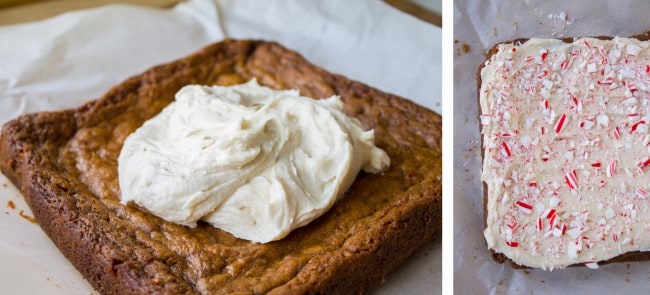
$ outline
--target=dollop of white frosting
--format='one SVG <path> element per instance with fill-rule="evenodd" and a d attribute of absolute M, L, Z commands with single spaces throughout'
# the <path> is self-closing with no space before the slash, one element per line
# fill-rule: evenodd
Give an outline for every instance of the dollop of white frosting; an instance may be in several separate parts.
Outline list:
<path fill-rule="evenodd" d="M 365 131 L 357 120 L 342 113 L 343 105 L 338 96 L 317 100 L 300 96 L 297 90 L 278 91 L 259 85 L 254 79 L 247 83 L 228 87 L 191 85 L 183 88 L 176 94 L 176 99 L 159 114 L 146 122 L 125 140 L 118 162 L 119 181 L 123 203 L 133 201 L 165 220 L 192 227 L 202 220 L 237 237 L 263 243 L 281 239 L 294 229 L 305 225 L 326 212 L 349 187 L 360 170 L 375 173 L 385 170 L 391 163 L 386 153 L 374 145 L 374 131 Z"/>

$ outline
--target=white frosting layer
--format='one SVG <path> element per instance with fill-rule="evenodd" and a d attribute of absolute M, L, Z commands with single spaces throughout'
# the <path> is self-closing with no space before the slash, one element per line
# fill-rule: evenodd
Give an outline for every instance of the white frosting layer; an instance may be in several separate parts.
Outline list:
<path fill-rule="evenodd" d="M 279 91 L 260 86 L 253 80 L 248 83 L 229 87 L 186 86 L 176 94 L 176 100 L 155 117 L 146 122 L 126 139 L 118 160 L 119 181 L 123 203 L 133 201 L 166 220 L 193 227 L 198 220 L 203 220 L 240 238 L 263 243 L 283 238 L 292 230 L 306 224 L 326 212 L 352 183 L 361 168 L 368 172 L 376 173 L 387 168 L 390 161 L 386 153 L 375 146 L 373 131 L 364 131 L 357 120 L 346 116 L 342 111 L 343 106 L 338 97 L 316 100 L 300 96 L 297 90 Z"/>
<path fill-rule="evenodd" d="M 648 211 L 650 199 L 650 152 L 648 128 L 650 121 L 650 44 L 633 39 L 617 38 L 610 41 L 584 38 L 568 44 L 555 40 L 532 39 L 520 45 L 498 45 L 498 52 L 487 61 L 481 72 L 480 100 L 484 158 L 482 178 L 487 184 L 487 226 L 484 233 L 489 248 L 504 254 L 518 264 L 530 267 L 552 269 L 579 263 L 595 268 L 597 263 L 630 251 L 646 251 L 650 249 L 650 215 Z"/>

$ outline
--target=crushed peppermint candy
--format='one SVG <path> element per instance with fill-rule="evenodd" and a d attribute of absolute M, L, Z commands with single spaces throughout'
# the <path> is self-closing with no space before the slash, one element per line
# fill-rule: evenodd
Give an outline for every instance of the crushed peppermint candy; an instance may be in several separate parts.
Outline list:
<path fill-rule="evenodd" d="M 521 44 L 502 44 L 484 65 L 481 74 L 480 104 L 482 113 L 479 118 L 485 151 L 482 179 L 487 183 L 487 227 L 485 233 L 488 246 L 519 264 L 537 268 L 556 269 L 579 263 L 596 270 L 599 262 L 627 252 L 650 248 L 650 201 L 650 173 L 646 173 L 650 165 L 650 42 L 621 38 L 611 40 L 580 39 L 568 44 L 558 40 L 533 39 Z"/>
<path fill-rule="evenodd" d="M 578 186 L 577 174 L 575 170 L 572 171 L 565 174 L 565 180 L 570 189 L 573 190 L 579 187 Z"/>
<path fill-rule="evenodd" d="M 516 201 L 515 204 L 519 209 L 521 211 L 526 214 L 528 214 L 532 213 L 533 206 L 530 204 L 523 201 Z"/>
<path fill-rule="evenodd" d="M 555 126 L 555 132 L 559 134 L 567 123 L 567 118 L 566 114 L 562 114 L 558 120 Z"/>

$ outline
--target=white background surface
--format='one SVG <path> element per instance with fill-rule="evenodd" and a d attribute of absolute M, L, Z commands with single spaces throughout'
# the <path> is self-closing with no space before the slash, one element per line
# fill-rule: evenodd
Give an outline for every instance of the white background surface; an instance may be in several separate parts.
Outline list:
<path fill-rule="evenodd" d="M 615 36 L 629 36 L 650 30 L 650 19 L 646 16 L 650 9 L 650 1 L 536 1 L 506 0 L 502 1 L 456 0 L 454 4 L 454 39 L 458 41 L 454 46 L 454 181 L 454 280 L 455 294 L 648 294 L 647 285 L 650 278 L 650 263 L 629 263 L 604 265 L 597 270 L 591 270 L 584 267 L 575 267 L 551 272 L 539 270 L 513 270 L 509 264 L 501 265 L 492 261 L 483 238 L 483 193 L 480 179 L 481 163 L 476 73 L 478 67 L 485 59 L 485 52 L 497 43 L 519 38 L 536 37 L 540 38 L 596 36 L 600 35 Z M 463 44 L 469 45 L 471 51 L 464 53 L 462 49 Z M 568 16 L 567 21 L 560 18 L 562 11 Z"/>
<path fill-rule="evenodd" d="M 441 92 L 441 30 L 398 11 L 380 1 L 272 1 L 236 0 L 226 1 L 194 0 L 170 10 L 159 10 L 125 6 L 115 6 L 69 13 L 42 22 L 0 27 L 0 124 L 25 113 L 74 107 L 100 96 L 111 86 L 154 65 L 170 61 L 189 54 L 210 43 L 227 37 L 240 38 L 258 38 L 276 41 L 303 54 L 308 60 L 332 72 L 338 73 L 410 99 L 439 112 Z M 20 211 L 32 215 L 18 192 L 4 176 L 0 175 L 0 259 L 0 284 L 4 294 L 90 294 L 93 289 L 60 253 L 38 226 L 19 216 Z M 440 292 L 441 262 L 440 240 L 427 245 L 391 275 L 383 286 L 370 292 L 376 294 L 435 294 Z M 8 201 L 13 202 L 17 208 L 9 208 Z"/>

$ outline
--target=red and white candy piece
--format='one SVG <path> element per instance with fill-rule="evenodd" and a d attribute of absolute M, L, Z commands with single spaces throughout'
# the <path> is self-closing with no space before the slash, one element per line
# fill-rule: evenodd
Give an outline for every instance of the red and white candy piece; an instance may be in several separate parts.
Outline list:
<path fill-rule="evenodd" d="M 621 139 L 620 138 L 620 131 L 617 125 L 612 131 L 612 137 L 617 140 Z"/>
<path fill-rule="evenodd" d="M 648 195 L 648 191 L 645 190 L 641 188 L 638 188 L 635 192 L 638 197 L 642 199 L 645 199 Z"/>
<path fill-rule="evenodd" d="M 575 170 L 572 171 L 565 174 L 565 180 L 570 189 L 573 190 L 579 187 L 578 186 L 577 174 Z"/>
<path fill-rule="evenodd" d="M 548 56 L 548 50 L 544 48 L 539 51 L 539 54 L 537 58 L 536 56 L 536 60 L 539 64 L 539 62 L 544 62 Z"/>
<path fill-rule="evenodd" d="M 644 174 L 644 171 L 643 171 L 645 167 L 650 166 L 650 158 L 646 157 L 645 157 L 637 163 L 637 169 L 640 174 Z"/>
<path fill-rule="evenodd" d="M 512 153 L 510 148 L 508 144 L 504 141 L 501 145 L 501 153 L 504 157 L 508 158 L 512 156 Z"/>
<path fill-rule="evenodd" d="M 609 85 L 613 84 L 614 80 L 614 78 L 612 77 L 607 77 L 603 80 L 597 80 L 597 84 L 602 85 Z"/>
<path fill-rule="evenodd" d="M 518 245 L 519 243 L 515 241 L 507 241 L 506 244 L 507 245 L 511 247 L 518 247 Z"/>
<path fill-rule="evenodd" d="M 550 220 L 549 221 L 549 228 L 551 228 L 555 227 L 557 219 L 556 209 L 546 209 L 546 211 L 542 214 L 542 218 Z"/>
<path fill-rule="evenodd" d="M 618 161 L 616 160 L 612 160 L 608 166 L 608 168 L 606 172 L 606 174 L 608 178 L 613 176 L 618 164 Z"/>
<path fill-rule="evenodd" d="M 580 123 L 580 127 L 581 127 L 588 130 L 592 128 L 596 124 L 591 120 L 588 119 Z"/>
<path fill-rule="evenodd" d="M 560 204 L 561 200 L 559 198 L 555 197 L 551 197 L 551 199 L 549 201 L 549 205 L 551 208 L 555 208 L 556 207 Z"/>
<path fill-rule="evenodd" d="M 521 211 L 526 214 L 531 214 L 532 212 L 533 206 L 530 204 L 526 202 L 522 201 L 516 201 L 515 204 L 519 209 Z"/>
<path fill-rule="evenodd" d="M 565 70 L 569 68 L 570 64 L 570 60 L 565 60 L 561 62 L 560 67 Z"/>
<path fill-rule="evenodd" d="M 633 82 L 629 82 L 627 85 L 628 88 L 630 92 L 634 92 L 638 90 L 636 87 L 636 84 Z"/>
<path fill-rule="evenodd" d="M 631 134 L 638 130 L 638 131 L 642 133 L 646 133 L 648 131 L 648 127 L 645 121 L 643 120 L 642 120 L 635 122 L 631 127 L 631 129 L 629 133 Z"/>
<path fill-rule="evenodd" d="M 555 125 L 555 131 L 556 133 L 560 133 L 567 123 L 567 118 L 566 114 L 562 114 L 558 120 Z"/>

